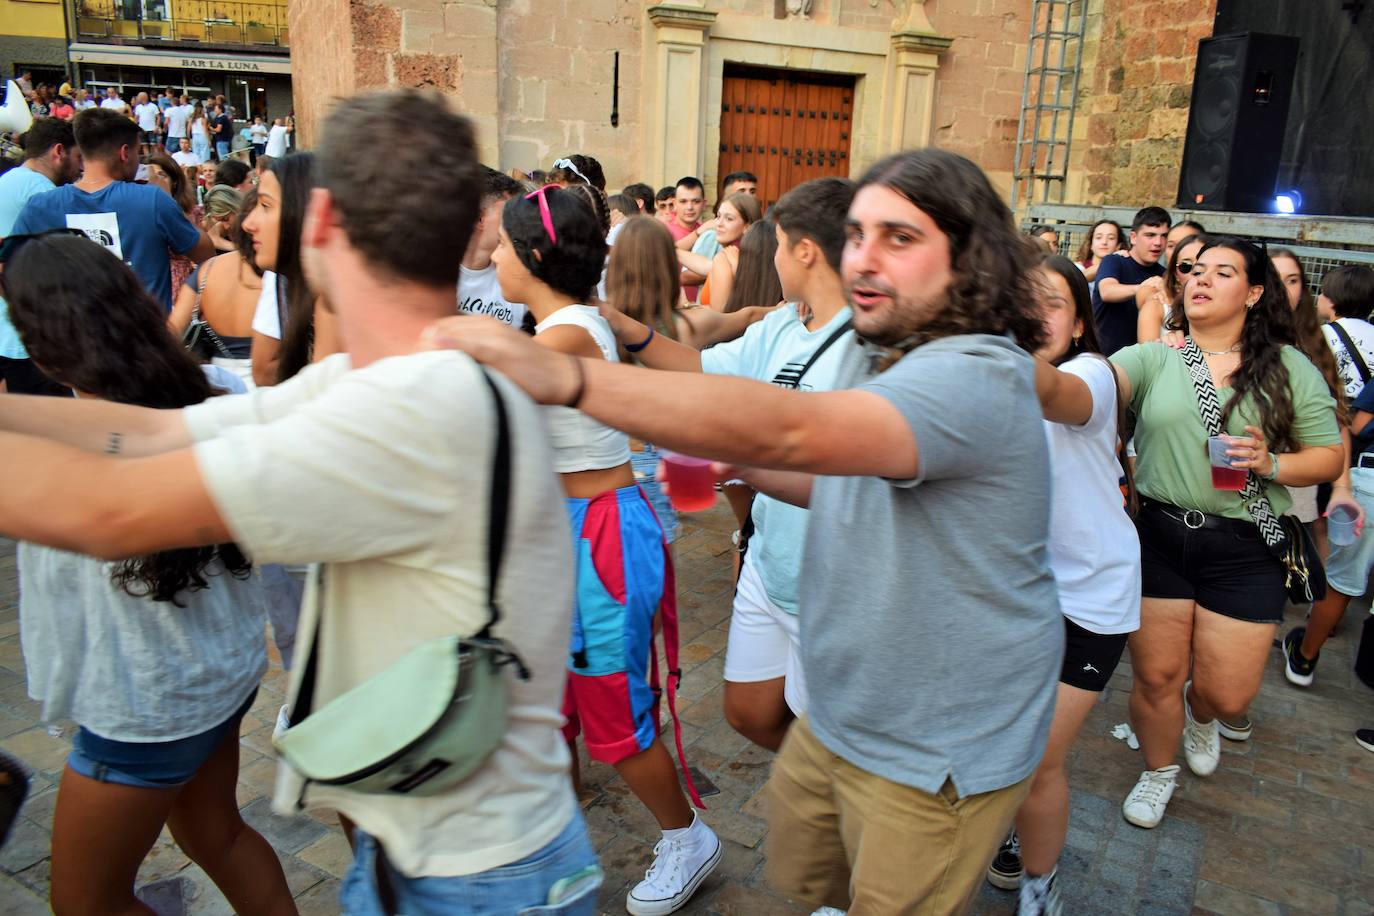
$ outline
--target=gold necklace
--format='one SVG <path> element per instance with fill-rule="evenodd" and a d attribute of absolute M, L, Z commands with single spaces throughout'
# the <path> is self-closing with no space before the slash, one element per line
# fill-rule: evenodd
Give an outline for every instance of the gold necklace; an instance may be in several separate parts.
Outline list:
<path fill-rule="evenodd" d="M 1239 352 L 1241 348 L 1241 344 L 1239 341 L 1227 349 L 1216 351 L 1206 349 L 1199 346 L 1199 350 L 1207 356 L 1220 356 L 1229 354 Z"/>

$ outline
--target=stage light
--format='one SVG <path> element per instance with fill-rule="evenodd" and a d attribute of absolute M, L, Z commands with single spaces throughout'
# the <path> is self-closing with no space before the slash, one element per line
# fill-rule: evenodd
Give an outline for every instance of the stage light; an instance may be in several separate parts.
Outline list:
<path fill-rule="evenodd" d="M 1302 204 L 1302 198 L 1300 193 L 1295 190 L 1289 190 L 1278 194 L 1275 198 L 1275 208 L 1278 213 L 1285 214 L 1294 214 L 1299 210 Z"/>

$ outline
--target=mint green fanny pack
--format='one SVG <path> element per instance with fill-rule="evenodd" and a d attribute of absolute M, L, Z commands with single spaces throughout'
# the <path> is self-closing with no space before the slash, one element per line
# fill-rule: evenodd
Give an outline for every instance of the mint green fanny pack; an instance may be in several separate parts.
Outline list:
<path fill-rule="evenodd" d="M 367 793 L 427 796 L 445 792 L 477 771 L 501 742 L 507 727 L 508 687 L 504 668 L 514 666 L 520 678 L 528 680 L 529 672 L 508 645 L 490 634 L 501 617 L 496 596 L 509 507 L 511 455 L 509 427 L 504 403 L 491 377 L 483 373 L 494 399 L 497 430 L 493 461 L 488 549 L 487 623 L 475 637 L 448 636 L 426 641 L 377 674 L 312 712 L 320 629 L 324 622 L 321 608 L 287 729 L 275 736 L 273 744 L 283 760 L 308 781 Z"/>

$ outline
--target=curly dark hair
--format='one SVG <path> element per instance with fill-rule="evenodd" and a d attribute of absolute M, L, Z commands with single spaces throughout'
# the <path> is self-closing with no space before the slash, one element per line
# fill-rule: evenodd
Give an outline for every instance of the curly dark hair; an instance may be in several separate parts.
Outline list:
<path fill-rule="evenodd" d="M 1045 333 L 1035 303 L 1035 279 L 1032 273 L 1041 252 L 1029 244 L 1017 229 L 1011 212 L 978 166 L 961 155 L 930 147 L 891 155 L 872 166 L 857 185 L 856 194 L 869 184 L 885 187 L 905 198 L 930 217 L 948 238 L 953 281 L 946 293 L 947 305 L 897 347 L 904 352 L 941 337 L 966 334 L 1012 335 L 1019 346 L 1031 353 L 1040 347 Z"/>
<path fill-rule="evenodd" d="M 1254 243 L 1237 237 L 1213 237 L 1198 254 L 1199 258 L 1209 250 L 1219 249 L 1237 252 L 1244 259 L 1246 279 L 1250 285 L 1264 287 L 1261 296 L 1246 314 L 1240 337 L 1240 363 L 1232 377 L 1233 394 L 1223 407 L 1223 428 L 1238 405 L 1249 396 L 1259 410 L 1260 425 L 1273 449 L 1279 452 L 1294 451 L 1299 445 L 1292 434 L 1295 414 L 1291 396 L 1289 371 L 1282 361 L 1283 346 L 1297 346 L 1293 317 L 1282 283 L 1269 257 Z M 1185 307 L 1174 310 L 1166 324 L 1170 329 L 1190 333 Z"/>
<path fill-rule="evenodd" d="M 1100 219 L 1091 225 L 1087 231 L 1075 257 L 1076 261 L 1086 267 L 1092 264 L 1093 257 L 1092 246 L 1093 236 L 1099 226 L 1110 225 L 1117 229 L 1117 250 L 1125 250 L 1128 246 L 1126 240 L 1126 234 L 1118 223 L 1110 219 Z"/>
<path fill-rule="evenodd" d="M 547 174 L 547 180 L 551 182 L 564 182 L 570 184 L 588 184 L 605 193 L 606 181 L 603 168 L 595 158 L 581 154 L 573 154 L 564 158 L 572 163 L 576 170 L 554 166 Z"/>
<path fill-rule="evenodd" d="M 605 232 L 585 199 L 551 184 L 536 192 L 545 198 L 558 242 L 553 242 L 543 224 L 538 196 L 514 198 L 506 203 L 502 215 L 502 225 L 510 239 L 515 253 L 535 278 L 557 291 L 584 303 L 591 300 L 601 275 L 607 252 Z"/>
<path fill-rule="evenodd" d="M 150 296 L 132 270 L 104 247 L 77 236 L 50 236 L 29 241 L 13 255 L 6 267 L 4 285 L 12 320 L 33 360 L 55 381 L 109 401 L 158 408 L 179 408 L 201 402 L 216 393 L 196 361 L 167 331 L 164 308 Z M 252 566 L 234 543 L 164 551 L 118 562 L 111 573 L 111 582 L 133 596 L 183 606 L 180 594 L 208 587 L 208 568 L 217 560 L 232 575 L 245 579 Z"/>

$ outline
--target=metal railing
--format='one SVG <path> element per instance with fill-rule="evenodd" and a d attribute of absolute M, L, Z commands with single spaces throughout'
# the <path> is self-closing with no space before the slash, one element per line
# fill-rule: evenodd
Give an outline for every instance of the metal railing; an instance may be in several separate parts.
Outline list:
<path fill-rule="evenodd" d="M 233 45 L 289 47 L 289 34 L 285 2 L 239 2 L 235 0 L 180 0 L 154 8 L 150 3 L 141 7 L 114 0 L 78 0 L 76 7 L 76 32 L 82 39 L 130 39 L 138 41 L 170 41 Z"/>
<path fill-rule="evenodd" d="M 1174 223 L 1187 219 L 1200 223 L 1212 234 L 1222 234 L 1262 241 L 1271 248 L 1291 249 L 1302 263 L 1312 292 L 1317 292 L 1326 273 L 1338 265 L 1359 264 L 1374 267 L 1374 220 L 1366 218 L 1239 213 L 1219 211 L 1188 211 L 1171 208 Z M 1022 228 L 1042 223 L 1055 229 L 1059 237 L 1059 253 L 1074 259 L 1092 224 L 1101 219 L 1113 219 L 1128 234 L 1136 209 L 1127 207 L 1032 203 L 1027 208 Z"/>
<path fill-rule="evenodd" d="M 1026 64 L 1016 141 L 1011 204 L 1014 211 L 1021 202 L 1033 202 L 1038 189 L 1041 201 L 1048 202 L 1053 192 L 1062 202 L 1067 181 L 1070 147 L 1077 101 L 1087 16 L 1087 0 L 1032 0 Z"/>

